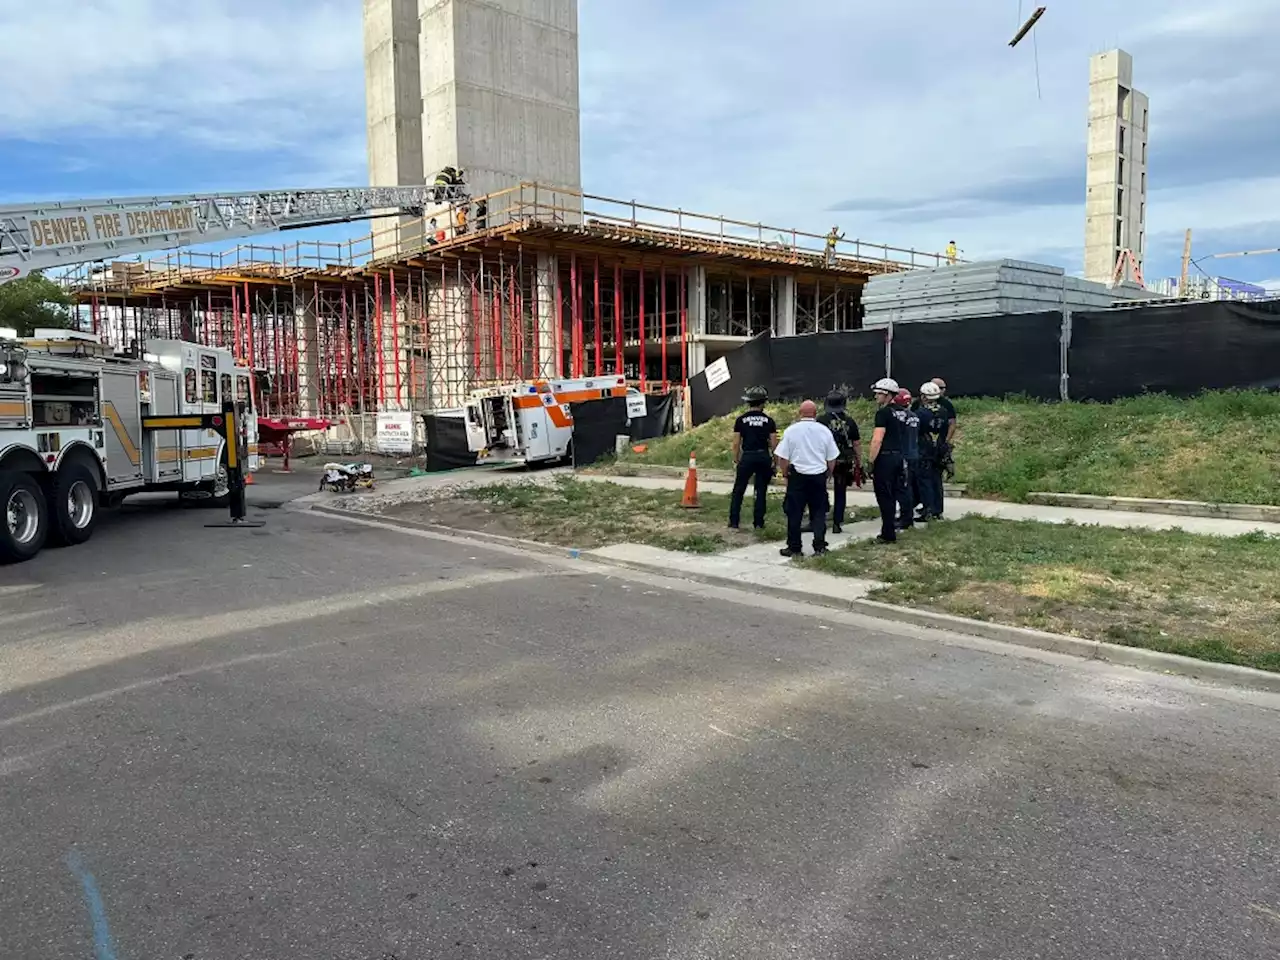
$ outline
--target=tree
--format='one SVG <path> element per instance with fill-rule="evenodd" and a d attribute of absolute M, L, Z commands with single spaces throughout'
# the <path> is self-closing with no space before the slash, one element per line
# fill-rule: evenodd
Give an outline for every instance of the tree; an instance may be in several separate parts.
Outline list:
<path fill-rule="evenodd" d="M 0 285 L 0 328 L 8 327 L 16 329 L 20 337 L 30 337 L 37 328 L 66 328 L 72 326 L 75 314 L 71 297 L 59 286 L 39 273 L 34 273 Z"/>

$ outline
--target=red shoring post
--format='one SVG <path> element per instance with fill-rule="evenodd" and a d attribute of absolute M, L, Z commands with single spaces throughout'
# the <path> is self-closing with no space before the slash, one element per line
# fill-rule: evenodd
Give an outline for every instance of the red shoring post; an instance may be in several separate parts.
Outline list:
<path fill-rule="evenodd" d="M 576 264 L 576 252 L 571 257 L 570 267 L 571 331 L 570 345 L 571 349 L 571 364 L 570 369 L 572 378 L 581 376 L 581 317 L 579 311 L 580 304 L 579 289 L 579 279 Z"/>
<path fill-rule="evenodd" d="M 375 313 L 374 324 L 375 338 L 374 348 L 377 352 L 377 384 L 376 395 L 379 408 L 385 407 L 385 364 L 383 320 L 382 279 L 380 273 L 375 275 Z"/>
<path fill-rule="evenodd" d="M 271 366 L 275 371 L 275 399 L 283 409 L 289 395 L 288 364 L 284 357 L 284 344 L 283 331 L 280 326 L 279 288 L 275 288 L 271 294 L 271 347 L 275 355 L 271 358 Z"/>
<path fill-rule="evenodd" d="M 682 387 L 687 390 L 688 383 L 687 362 L 687 272 L 682 272 L 679 285 L 680 295 L 681 376 Z"/>
<path fill-rule="evenodd" d="M 395 404 L 398 410 L 401 406 L 402 387 L 400 344 L 399 330 L 400 326 L 400 316 L 398 308 L 398 296 L 394 269 L 390 269 L 389 278 L 391 303 L 392 345 L 394 361 Z"/>
<path fill-rule="evenodd" d="M 646 357 L 645 304 L 645 272 L 642 265 L 639 270 L 639 388 L 642 393 L 646 391 L 647 381 Z"/>
<path fill-rule="evenodd" d="M 469 279 L 471 290 L 471 314 L 473 366 L 472 374 L 477 382 L 480 378 L 480 373 L 482 356 L 481 345 L 481 308 L 479 292 L 477 286 L 476 276 L 472 275 Z"/>
<path fill-rule="evenodd" d="M 238 290 L 234 284 L 231 288 L 232 312 L 232 353 L 237 363 L 243 363 L 243 353 L 241 349 L 241 322 L 239 309 Z"/>
<path fill-rule="evenodd" d="M 501 337 L 501 279 L 497 288 L 490 296 L 491 358 L 491 367 L 496 380 L 501 381 L 504 377 Z"/>
<path fill-rule="evenodd" d="M 342 416 L 344 401 L 346 401 L 348 356 L 350 351 L 350 338 L 347 320 L 348 315 L 346 290 L 344 286 L 339 288 L 341 300 L 341 308 L 337 315 L 340 326 L 336 349 L 337 355 L 337 378 L 336 413 Z"/>
<path fill-rule="evenodd" d="M 660 295 L 661 329 L 661 346 L 662 386 L 664 394 L 668 389 L 667 342 L 667 290 L 665 264 L 660 268 L 660 280 L 661 290 Z"/>
<path fill-rule="evenodd" d="M 614 318 L 616 375 L 624 375 L 624 336 L 622 316 L 622 269 L 620 264 L 615 264 L 614 271 Z"/>
<path fill-rule="evenodd" d="M 594 262 L 593 278 L 594 288 L 594 313 L 595 351 L 595 376 L 599 377 L 603 375 L 603 337 L 601 315 L 600 270 L 599 257 L 597 255 Z"/>
<path fill-rule="evenodd" d="M 541 364 L 540 353 L 540 333 L 539 329 L 540 317 L 539 305 L 540 299 L 540 279 L 539 272 L 535 263 L 533 279 L 531 309 L 531 354 L 533 378 L 538 379 L 544 376 Z"/>
<path fill-rule="evenodd" d="M 356 337 L 356 348 L 358 356 L 357 371 L 359 398 L 358 410 L 363 414 L 368 400 L 366 328 L 360 323 L 357 294 L 354 289 L 351 293 L 352 301 L 352 309 L 351 313 L 353 331 Z M 345 289 L 343 293 L 344 299 L 346 295 Z"/>
<path fill-rule="evenodd" d="M 556 356 L 552 376 L 556 378 L 563 378 L 563 304 L 559 264 L 557 259 L 554 281 L 554 312 Z"/>
<path fill-rule="evenodd" d="M 520 301 L 516 300 L 516 275 L 518 268 L 513 267 L 507 275 L 507 314 L 511 319 L 511 345 L 512 351 L 515 355 L 515 364 L 512 364 L 512 374 L 518 380 L 525 380 L 525 353 L 524 332 L 521 328 L 521 322 L 522 318 Z"/>
<path fill-rule="evenodd" d="M 245 327 L 248 333 L 248 365 L 251 372 L 256 370 L 255 334 L 253 320 L 253 314 L 249 283 L 245 281 L 244 287 Z M 251 375 L 251 385 L 253 382 L 253 375 Z"/>

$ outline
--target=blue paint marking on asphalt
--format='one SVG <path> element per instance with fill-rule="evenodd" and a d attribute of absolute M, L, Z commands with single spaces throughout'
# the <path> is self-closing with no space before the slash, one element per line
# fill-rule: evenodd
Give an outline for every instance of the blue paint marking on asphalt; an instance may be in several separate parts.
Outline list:
<path fill-rule="evenodd" d="M 104 905 L 95 878 L 88 870 L 77 852 L 73 850 L 66 855 L 66 864 L 81 883 L 86 906 L 89 912 L 93 931 L 95 960 L 118 960 L 113 946 Z"/>

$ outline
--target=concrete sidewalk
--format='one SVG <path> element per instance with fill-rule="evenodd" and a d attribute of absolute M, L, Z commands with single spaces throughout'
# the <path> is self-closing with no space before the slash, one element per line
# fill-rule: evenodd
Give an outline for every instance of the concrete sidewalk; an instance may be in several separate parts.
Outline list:
<path fill-rule="evenodd" d="M 1178 529 L 1191 533 L 1215 536 L 1232 537 L 1260 531 L 1280 538 L 1280 523 L 1260 521 L 1169 515 L 1141 512 L 1009 503 L 963 498 L 946 500 L 946 515 L 952 519 L 972 514 L 1014 520 L 1030 520 L 1048 523 L 1065 523 L 1158 530 Z M 578 473 L 576 479 L 594 482 L 609 482 L 646 489 L 682 489 L 683 481 L 679 479 L 598 475 Z M 873 494 L 850 489 L 847 501 L 850 507 L 876 506 Z M 704 492 L 729 495 L 732 490 L 732 484 L 720 482 L 700 482 L 699 489 Z M 861 536 L 875 536 L 879 524 L 862 524 L 856 531 Z M 845 541 L 856 529 L 850 525 L 848 535 L 828 538 L 833 546 Z M 782 491 L 780 487 L 771 489 L 771 493 L 780 499 Z M 760 546 L 745 549 L 760 550 Z"/>

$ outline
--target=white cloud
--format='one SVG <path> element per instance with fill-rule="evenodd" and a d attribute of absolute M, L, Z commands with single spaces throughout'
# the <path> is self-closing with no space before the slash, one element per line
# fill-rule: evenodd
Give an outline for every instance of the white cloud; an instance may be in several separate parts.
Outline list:
<path fill-rule="evenodd" d="M 351 165 L 351 143 L 358 138 L 363 153 L 361 38 L 360 5 L 342 0 L 271 0 L 265 3 L 205 0 L 46 0 L 37 4 L 8 0 L 0 13 L 0 58 L 6 76 L 20 78 L 15 95 L 0 98 L 0 138 L 70 142 L 98 136 L 156 138 L 173 146 L 188 145 L 256 152 L 289 147 L 321 160 L 336 153 L 344 170 Z M 335 152 L 331 137 L 341 139 Z"/>
<path fill-rule="evenodd" d="M 847 231 L 873 241 L 935 249 L 954 237 L 973 256 L 1056 252 L 1065 267 L 1078 267 L 1084 218 L 1071 178 L 1083 179 L 1088 56 L 1119 44 L 1134 53 L 1137 85 L 1152 97 L 1150 243 L 1178 245 L 1186 225 L 1227 246 L 1261 232 L 1280 159 L 1280 64 L 1270 52 L 1280 19 L 1276 0 L 1224 0 L 1207 9 L 1201 0 L 1089 0 L 1054 5 L 1018 49 L 1006 46 L 1019 22 L 1017 4 L 922 0 L 898 6 L 825 0 L 780 5 L 769 0 L 580 0 L 584 170 L 590 191 L 823 232 L 838 218 Z M 355 0 L 42 0 L 0 0 L 0 59 L 18 94 L 0 100 L 0 139 L 42 140 L 68 152 L 60 169 L 70 176 L 82 168 L 74 148 L 95 137 L 135 136 L 141 152 L 163 143 L 175 158 L 165 189 L 182 189 L 185 156 L 236 151 L 242 160 L 219 174 L 231 185 L 251 189 L 265 169 L 298 185 L 359 181 L 365 170 L 360 4 Z M 881 205 L 832 214 L 842 201 L 871 199 Z"/>

